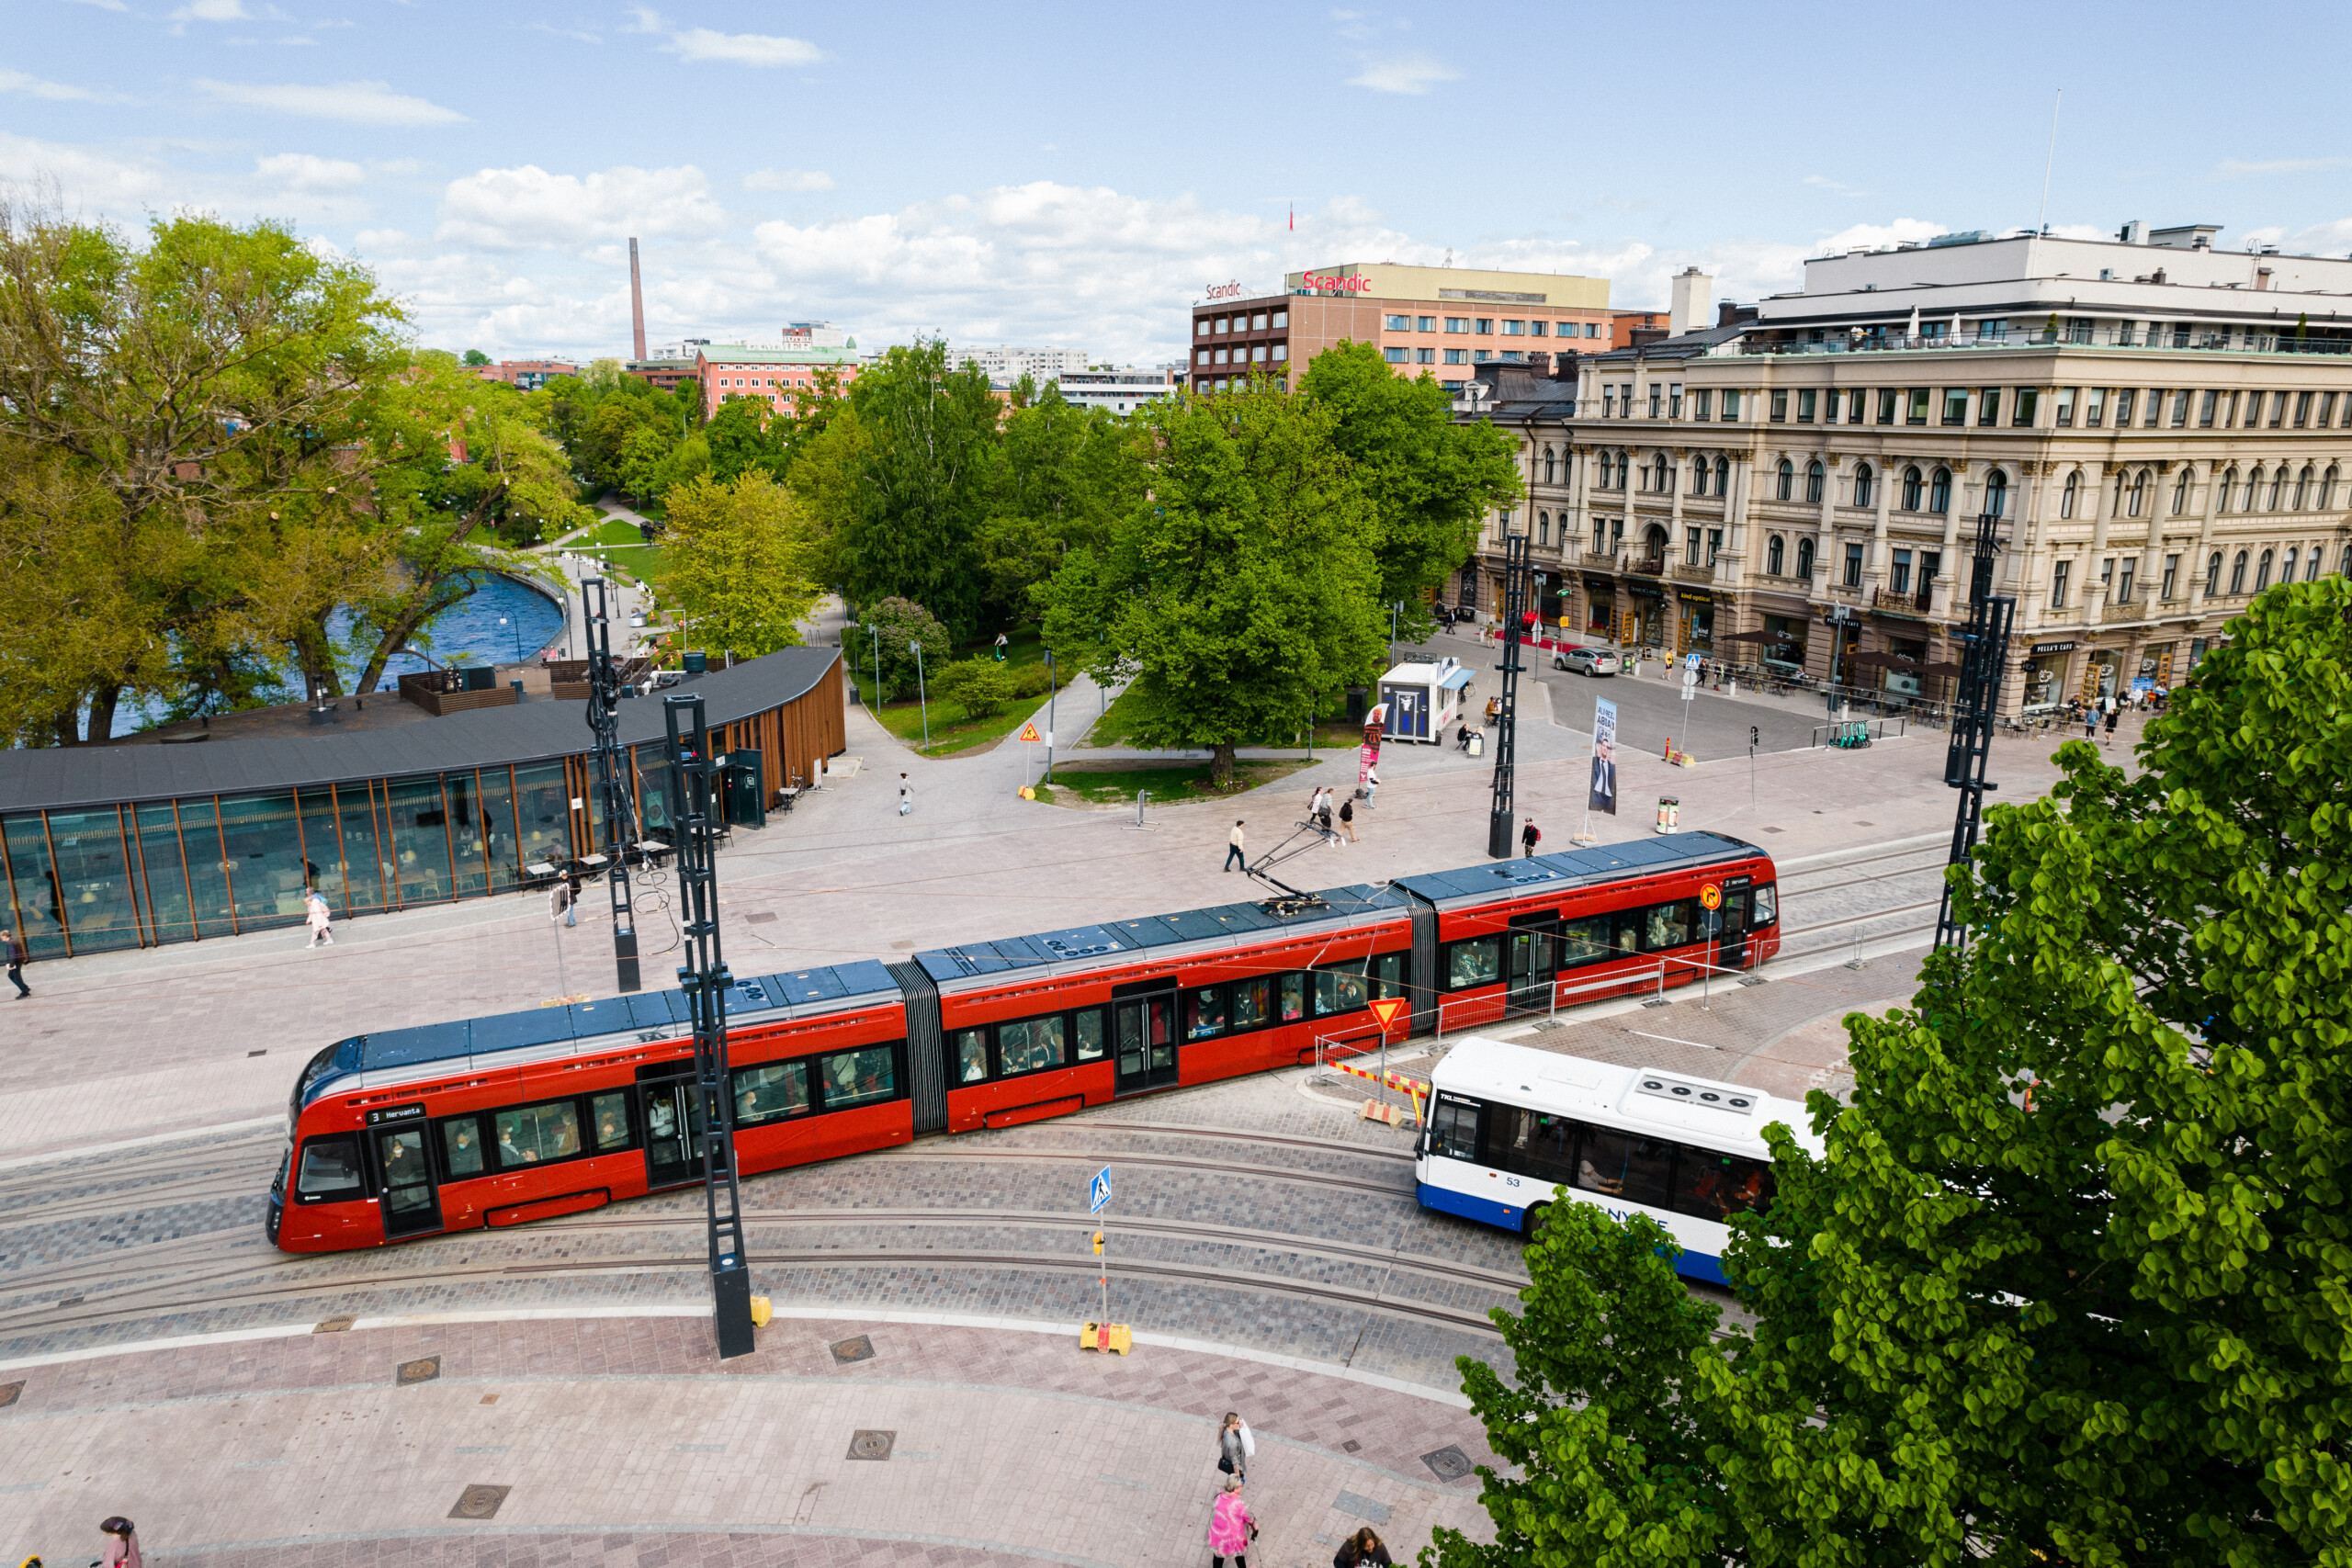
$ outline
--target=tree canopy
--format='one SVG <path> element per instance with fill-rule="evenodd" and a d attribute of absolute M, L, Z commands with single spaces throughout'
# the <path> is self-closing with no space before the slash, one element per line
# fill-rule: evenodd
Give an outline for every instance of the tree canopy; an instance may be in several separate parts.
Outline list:
<path fill-rule="evenodd" d="M 1571 1432 L 1540 1456 L 1534 1492 L 1489 1482 L 1490 1507 L 1535 1495 L 1551 1539 L 1602 1508 L 1624 1515 L 1611 1563 L 2230 1565 L 2352 1563 L 2352 1474 L 2343 1454 L 2352 1393 L 2352 584 L 2333 579 L 2278 586 L 2257 599 L 2148 728 L 2135 775 L 2076 741 L 2059 750 L 2064 779 L 2044 800 L 1988 810 L 1986 843 L 1953 884 L 1970 944 L 1929 957 L 1913 1007 L 1849 1020 L 1854 1102 L 1811 1098 L 1826 1153 L 1814 1160 L 1775 1133 L 1779 1194 L 1767 1219 L 1742 1221 L 1726 1261 L 1755 1325 L 1709 1347 L 1611 1305 L 1614 1354 L 1675 1369 L 1655 1397 L 1686 1407 L 1694 1437 L 1656 1448 L 1693 1478 L 1687 1500 L 1609 1464 L 1603 1434 Z M 1448 1564 L 1588 1561 L 1537 1554 L 1524 1530 L 1491 1549 L 1448 1541 Z M 1540 1272 L 1530 1308 L 1553 1323 L 1576 1299 Z M 1521 1365 L 1526 1397 L 1554 1406 L 1563 1391 Z M 1588 1275 L 1618 1302 L 1627 1287 Z"/>
<path fill-rule="evenodd" d="M 687 617 L 687 637 L 700 646 L 752 658 L 800 643 L 799 623 L 810 610 L 819 591 L 805 576 L 809 530 L 806 509 L 794 494 L 760 469 L 751 469 L 724 485 L 705 475 L 671 492 L 665 537 L 669 590 Z"/>

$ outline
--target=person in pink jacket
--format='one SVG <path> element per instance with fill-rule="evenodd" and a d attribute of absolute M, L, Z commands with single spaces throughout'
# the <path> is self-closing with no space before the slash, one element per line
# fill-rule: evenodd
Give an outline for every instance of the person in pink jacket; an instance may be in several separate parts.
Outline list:
<path fill-rule="evenodd" d="M 1245 1481 L 1238 1474 L 1226 1479 L 1223 1491 L 1215 1501 L 1207 1540 L 1216 1568 L 1222 1568 L 1226 1557 L 1232 1557 L 1238 1568 L 1248 1568 L 1246 1552 L 1257 1523 L 1240 1496 Z"/>
<path fill-rule="evenodd" d="M 131 1521 L 121 1516 L 112 1516 L 101 1523 L 100 1529 L 107 1539 L 102 1560 L 107 1568 L 141 1568 L 141 1555 L 135 1536 L 135 1528 Z"/>

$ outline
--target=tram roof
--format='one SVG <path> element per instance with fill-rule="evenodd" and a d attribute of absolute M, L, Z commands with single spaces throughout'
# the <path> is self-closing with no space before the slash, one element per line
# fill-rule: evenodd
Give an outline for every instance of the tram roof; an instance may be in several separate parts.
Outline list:
<path fill-rule="evenodd" d="M 1694 831 L 1487 863 L 1454 871 L 1430 873 L 1396 878 L 1396 884 L 1436 906 L 1505 894 L 1547 891 L 1555 884 L 1561 891 L 1698 864 L 1762 853 L 1756 846 L 1719 833 Z"/>
<path fill-rule="evenodd" d="M 673 989 L 636 993 L 598 1001 L 370 1032 L 345 1043 L 354 1049 L 334 1061 L 335 1074 L 384 1072 L 506 1051 L 555 1046 L 639 1030 L 657 1030 L 671 1037 L 692 1026 L 684 991 Z M 901 999 L 897 983 L 882 963 L 862 960 L 851 964 L 736 979 L 729 994 L 726 1011 L 730 1020 L 776 1010 L 794 1010 L 885 993 L 892 1002 Z M 331 1079 L 323 1076 L 316 1088 L 322 1089 Z"/>
<path fill-rule="evenodd" d="M 1276 913 L 1255 902 L 1227 904 L 1176 913 L 1080 927 L 917 953 L 915 959 L 934 982 L 941 983 L 1202 942 L 1408 911 L 1408 900 L 1387 886 L 1352 885 L 1317 893 L 1322 906 L 1290 913 Z"/>

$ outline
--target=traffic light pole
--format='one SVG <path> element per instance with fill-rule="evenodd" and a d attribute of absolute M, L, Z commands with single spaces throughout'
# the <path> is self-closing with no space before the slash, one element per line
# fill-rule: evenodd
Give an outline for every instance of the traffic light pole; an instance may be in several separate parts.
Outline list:
<path fill-rule="evenodd" d="M 607 584 L 602 578 L 589 578 L 581 584 L 590 693 L 587 717 L 595 739 L 597 786 L 602 795 L 610 863 L 607 879 L 611 897 L 618 990 L 624 994 L 640 990 L 641 983 L 627 856 L 628 848 L 637 838 L 636 815 L 617 740 L 618 670 L 610 650 Z"/>
<path fill-rule="evenodd" d="M 1497 668 L 1502 672 L 1498 696 L 1497 748 L 1487 852 L 1491 859 L 1508 859 L 1512 853 L 1515 770 L 1515 718 L 1517 681 L 1522 668 L 1520 657 L 1530 544 L 1525 534 L 1507 534 L 1502 661 Z"/>
<path fill-rule="evenodd" d="M 678 875 L 685 959 L 678 972 L 693 1021 L 696 1091 L 700 1109 L 708 1245 L 718 1354 L 723 1360 L 754 1351 L 751 1288 L 736 1174 L 725 1006 L 732 979 L 723 959 L 716 898 L 714 772 L 702 695 L 694 693 L 665 697 L 664 711 L 672 814 L 678 829 Z"/>
<path fill-rule="evenodd" d="M 1995 570 L 2002 542 L 1996 535 L 2000 519 L 1989 513 L 1980 515 L 1971 569 L 1971 615 L 1964 640 L 1961 679 L 1950 727 L 1944 782 L 1962 793 L 1948 865 L 1964 865 L 1979 838 L 1984 795 L 1998 787 L 1984 778 L 2007 657 L 2016 604 L 2014 596 L 1993 593 Z M 1966 929 L 1953 918 L 1951 888 L 1947 883 L 1940 904 L 1935 946 L 1965 947 Z"/>

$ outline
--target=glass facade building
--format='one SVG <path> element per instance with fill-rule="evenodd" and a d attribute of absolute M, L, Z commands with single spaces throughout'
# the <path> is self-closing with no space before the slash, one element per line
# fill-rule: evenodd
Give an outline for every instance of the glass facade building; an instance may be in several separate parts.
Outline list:
<path fill-rule="evenodd" d="M 305 887 L 317 886 L 342 918 L 514 891 L 547 876 L 528 870 L 609 848 L 583 702 L 548 702 L 458 714 L 398 728 L 316 740 L 231 740 L 198 746 L 99 747 L 0 752 L 0 827 L 12 923 L 36 959 L 154 945 L 302 923 Z M 845 745 L 839 649 L 799 648 L 695 678 L 718 751 L 759 753 L 767 797 Z M 623 703 L 621 734 L 645 830 L 667 837 L 662 703 L 651 698 Z"/>

